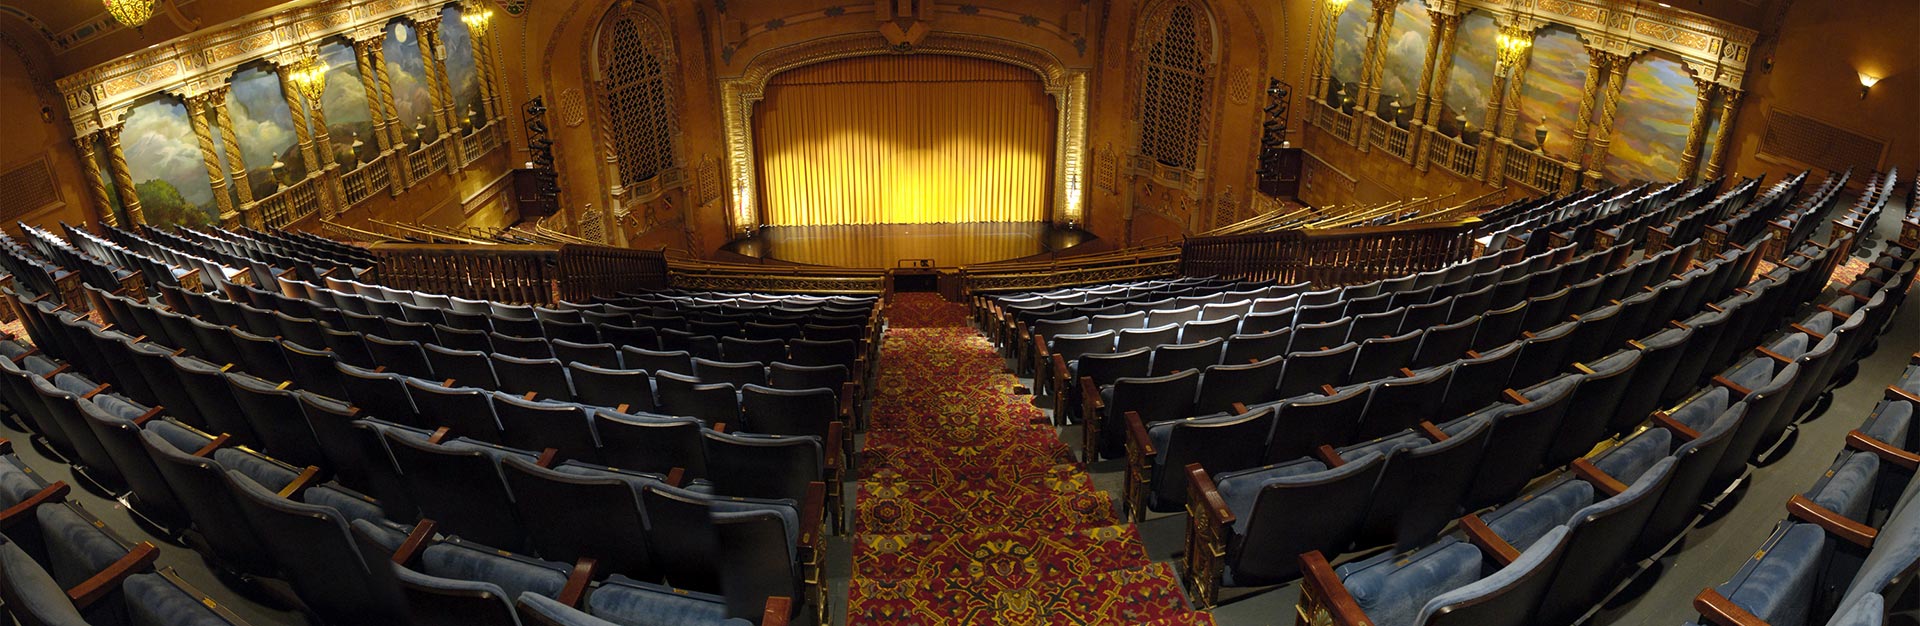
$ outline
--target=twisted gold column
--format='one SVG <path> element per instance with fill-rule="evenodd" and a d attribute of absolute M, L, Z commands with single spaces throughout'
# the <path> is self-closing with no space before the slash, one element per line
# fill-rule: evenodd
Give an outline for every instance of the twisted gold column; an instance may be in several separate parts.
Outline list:
<path fill-rule="evenodd" d="M 1723 172 L 1732 127 L 1736 119 L 1739 102 L 1743 94 L 1740 90 L 1723 87 L 1720 124 L 1716 130 L 1714 147 L 1702 178 L 1711 179 L 1719 177 Z"/>
<path fill-rule="evenodd" d="M 207 117 L 210 111 L 209 103 L 215 92 L 209 92 L 190 96 L 186 99 L 192 131 L 197 140 L 218 212 L 219 223 L 228 228 L 238 225 L 238 215 L 227 192 L 227 181 L 218 156 Z"/>
<path fill-rule="evenodd" d="M 374 52 L 380 45 L 378 38 L 371 38 L 354 42 L 356 62 L 360 79 L 373 126 L 374 144 L 382 157 L 386 158 L 385 166 L 390 174 L 389 194 L 396 196 L 400 194 L 404 186 L 399 160 L 393 153 L 389 127 L 383 108 L 385 98 L 382 93 L 379 76 L 380 68 L 374 62 Z"/>
<path fill-rule="evenodd" d="M 1520 56 L 1513 66 L 1506 84 L 1506 92 L 1502 103 L 1496 140 L 1493 143 L 1494 152 L 1487 171 L 1487 181 L 1490 185 L 1503 186 L 1506 149 L 1511 149 L 1513 142 L 1512 138 L 1517 121 L 1525 82 L 1526 73 L 1530 65 L 1530 46 L 1527 54 Z"/>
<path fill-rule="evenodd" d="M 1463 16 L 1455 14 L 1433 13 L 1435 24 L 1439 28 L 1440 48 L 1433 64 L 1433 74 L 1431 85 L 1420 99 L 1421 111 L 1415 118 L 1424 120 L 1425 133 L 1420 133 L 1414 161 L 1418 171 L 1425 172 L 1429 169 L 1432 135 L 1438 132 L 1439 118 L 1443 110 L 1455 52 L 1457 29 Z"/>
<path fill-rule="evenodd" d="M 1354 112 L 1353 136 L 1350 140 L 1363 152 L 1369 151 L 1368 128 L 1373 119 L 1379 92 L 1380 74 L 1383 68 L 1385 43 L 1390 30 L 1398 0 L 1381 0 L 1373 5 L 1370 26 L 1357 101 L 1358 106 Z"/>
<path fill-rule="evenodd" d="M 75 138 L 74 142 L 86 175 L 90 194 L 100 223 L 110 226 L 119 226 L 119 221 L 108 195 L 105 182 L 102 178 L 103 174 L 98 161 L 97 133 L 89 133 Z"/>
<path fill-rule="evenodd" d="M 1590 61 L 1584 82 L 1579 113 L 1572 133 L 1575 149 L 1573 161 L 1575 171 L 1581 170 L 1584 160 L 1584 155 L 1588 147 L 1591 135 L 1592 120 L 1599 88 L 1601 75 L 1606 72 L 1607 61 L 1601 56 L 1610 53 L 1587 46 Z"/>
<path fill-rule="evenodd" d="M 489 123 L 496 118 L 496 101 L 498 97 L 495 87 L 495 72 L 490 32 L 491 26 L 483 26 L 471 30 L 470 35 L 475 51 L 478 70 L 481 74 L 482 103 L 485 120 Z"/>
<path fill-rule="evenodd" d="M 145 224 L 144 215 L 128 166 L 120 139 L 121 133 L 124 129 L 124 121 L 120 121 L 112 125 L 101 128 L 108 150 L 110 170 L 124 210 L 129 221 L 129 225 Z"/>
<path fill-rule="evenodd" d="M 1700 164 L 1700 160 L 1712 107 L 1712 97 L 1718 87 L 1712 82 L 1695 79 L 1697 89 L 1696 104 L 1690 123 L 1688 138 L 1683 152 L 1680 166 L 1679 179 L 1685 181 L 1694 179 Z"/>
<path fill-rule="evenodd" d="M 1608 53 L 1607 64 L 1608 78 L 1600 112 L 1592 131 L 1592 137 L 1586 157 L 1586 179 L 1588 189 L 1599 189 L 1604 178 L 1604 167 L 1607 159 L 1620 96 L 1630 59 L 1624 56 Z"/>
<path fill-rule="evenodd" d="M 212 103 L 225 151 L 229 173 L 239 204 L 236 208 L 242 222 L 257 229 L 261 224 L 256 213 L 253 209 L 254 197 L 251 187 L 249 171 L 240 147 L 231 116 L 227 99 L 229 89 L 223 86 L 210 93 L 210 99 Z"/>
<path fill-rule="evenodd" d="M 374 75 L 377 80 L 381 103 L 385 113 L 387 131 L 391 137 L 391 146 L 394 151 L 393 157 L 395 178 L 391 187 L 396 195 L 406 187 L 411 186 L 415 180 L 407 155 L 408 151 L 404 133 L 401 127 L 383 52 L 383 44 L 376 39 L 370 49 L 370 60 L 374 66 Z"/>

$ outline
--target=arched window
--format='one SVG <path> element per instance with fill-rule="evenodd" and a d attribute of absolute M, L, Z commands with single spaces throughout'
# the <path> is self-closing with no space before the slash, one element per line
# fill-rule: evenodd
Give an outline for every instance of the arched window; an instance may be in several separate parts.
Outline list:
<path fill-rule="evenodd" d="M 601 29 L 598 51 L 600 87 L 604 96 L 603 106 L 619 168 L 621 183 L 629 186 L 652 179 L 673 165 L 674 108 L 671 87 L 675 64 L 669 34 L 656 14 L 635 3 L 629 3 L 608 16 Z"/>
<path fill-rule="evenodd" d="M 1141 153 L 1164 165 L 1182 169 L 1197 169 L 1199 145 L 1207 127 L 1208 87 L 1212 62 L 1212 25 L 1204 10 L 1188 2 L 1179 2 L 1163 8 L 1148 21 L 1142 36 L 1146 39 L 1141 100 Z"/>

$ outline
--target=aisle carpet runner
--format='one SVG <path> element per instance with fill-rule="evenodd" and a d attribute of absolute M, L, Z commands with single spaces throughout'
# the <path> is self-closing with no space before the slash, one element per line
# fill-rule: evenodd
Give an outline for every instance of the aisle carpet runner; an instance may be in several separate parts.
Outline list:
<path fill-rule="evenodd" d="M 965 306 L 945 302 L 933 294 L 900 294 L 888 308 L 889 321 L 862 459 L 855 521 L 848 624 L 921 625 L 972 624 L 1153 625 L 1212 624 L 1210 615 L 1189 610 L 1172 565 L 1149 561 L 1135 527 L 1119 524 L 1114 499 L 1094 486 L 1028 396 L 1015 394 L 1016 381 L 988 341 L 968 327 Z"/>

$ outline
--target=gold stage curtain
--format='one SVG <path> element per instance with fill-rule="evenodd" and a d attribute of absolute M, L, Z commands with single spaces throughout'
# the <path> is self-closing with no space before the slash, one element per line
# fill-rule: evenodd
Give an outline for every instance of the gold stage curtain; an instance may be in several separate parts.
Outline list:
<path fill-rule="evenodd" d="M 969 57 L 923 54 L 857 57 L 796 68 L 774 77 L 754 116 L 762 203 L 770 226 L 793 226 L 904 223 L 1034 222 L 1047 220 L 1054 139 L 1055 106 L 1036 73 L 1013 65 Z"/>

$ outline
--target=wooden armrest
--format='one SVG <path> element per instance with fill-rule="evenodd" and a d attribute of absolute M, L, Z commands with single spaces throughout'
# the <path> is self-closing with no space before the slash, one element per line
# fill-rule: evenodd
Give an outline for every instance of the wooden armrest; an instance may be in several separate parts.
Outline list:
<path fill-rule="evenodd" d="M 203 447 L 193 453 L 192 456 L 205 458 L 209 457 L 216 451 L 227 444 L 232 437 L 228 434 L 223 433 L 217 436 Z"/>
<path fill-rule="evenodd" d="M 1465 353 L 1469 358 L 1474 359 L 1478 359 L 1482 357 L 1481 353 L 1475 350 L 1469 349 Z"/>
<path fill-rule="evenodd" d="M 1806 327 L 1798 323 L 1794 323 L 1789 325 L 1792 330 L 1809 336 L 1817 341 L 1825 338 L 1826 334 L 1821 332 L 1816 331 Z"/>
<path fill-rule="evenodd" d="M 433 431 L 427 441 L 431 444 L 440 444 L 447 440 L 451 435 L 450 427 L 442 426 Z"/>
<path fill-rule="evenodd" d="M 1668 430 L 1674 437 L 1683 441 L 1689 441 L 1699 438 L 1699 433 L 1690 427 L 1673 419 L 1666 411 L 1656 411 L 1650 419 L 1655 426 Z"/>
<path fill-rule="evenodd" d="M 1692 607 L 1713 626 L 1769 626 L 1768 622 L 1761 619 L 1736 604 L 1713 588 L 1708 587 L 1695 596 Z"/>
<path fill-rule="evenodd" d="M 786 597 L 774 596 L 768 598 L 764 609 L 760 626 L 788 626 L 793 611 L 791 598 Z"/>
<path fill-rule="evenodd" d="M 1081 376 L 1080 383 L 1084 407 L 1099 410 L 1105 410 L 1104 400 L 1100 393 L 1098 387 L 1090 376 Z M 1082 415 L 1082 421 L 1090 421 L 1094 416 Z"/>
<path fill-rule="evenodd" d="M 1585 375 L 1595 375 L 1597 372 L 1587 365 L 1583 363 L 1576 363 L 1572 366 L 1579 372 Z"/>
<path fill-rule="evenodd" d="M 1726 310 L 1722 307 L 1714 303 L 1709 302 L 1704 305 L 1707 308 L 1715 312 L 1725 312 Z"/>
<path fill-rule="evenodd" d="M 1898 386 L 1890 385 L 1886 389 L 1885 396 L 1890 399 L 1895 399 L 1920 404 L 1920 396 L 1906 390 Z"/>
<path fill-rule="evenodd" d="M 1373 624 L 1372 620 L 1368 618 L 1325 557 L 1318 550 L 1299 555 L 1302 578 L 1302 596 L 1312 593 L 1317 602 L 1316 606 L 1326 610 L 1332 619 L 1330 623 L 1343 626 Z"/>
<path fill-rule="evenodd" d="M 1691 330 L 1690 326 L 1678 320 L 1668 320 L 1668 326 L 1682 330 Z"/>
<path fill-rule="evenodd" d="M 715 432 L 723 434 L 727 432 L 728 427 L 726 422 L 715 422 L 712 427 Z"/>
<path fill-rule="evenodd" d="M 1798 520 L 1820 526 L 1830 534 L 1859 546 L 1871 549 L 1877 537 L 1877 529 L 1855 521 L 1820 505 L 1797 493 L 1788 500 L 1787 507 L 1790 516 Z"/>
<path fill-rule="evenodd" d="M 1716 375 L 1712 378 L 1711 382 L 1726 388 L 1730 391 L 1734 392 L 1739 397 L 1744 397 L 1751 394 L 1751 390 L 1726 378 L 1722 375 Z"/>
<path fill-rule="evenodd" d="M 1123 415 L 1128 446 L 1137 446 L 1145 458 L 1154 458 L 1157 454 L 1140 415 L 1134 411 L 1127 411 Z"/>
<path fill-rule="evenodd" d="M 40 354 L 42 353 L 38 347 L 33 347 L 20 354 L 15 356 L 10 359 L 13 363 L 17 365 L 23 362 L 26 358 Z"/>
<path fill-rule="evenodd" d="M 826 470 L 830 472 L 836 472 L 841 468 L 843 455 L 844 424 L 838 421 L 828 422 L 828 431 L 825 443 L 825 453 L 824 462 Z"/>
<path fill-rule="evenodd" d="M 1215 483 L 1202 466 L 1198 463 L 1190 463 L 1184 468 L 1188 477 L 1189 486 L 1193 493 L 1201 494 L 1202 501 L 1197 503 L 1210 511 L 1214 522 L 1223 526 L 1230 526 L 1236 519 L 1233 512 L 1227 507 Z"/>
<path fill-rule="evenodd" d="M 307 489 L 313 486 L 317 481 L 321 469 L 310 465 L 305 468 L 295 479 L 280 490 L 278 494 L 281 498 L 293 499 Z"/>
<path fill-rule="evenodd" d="M 679 467 L 673 467 L 667 473 L 664 482 L 668 485 L 674 487 L 682 487 L 687 481 L 685 468 Z"/>
<path fill-rule="evenodd" d="M 1516 390 L 1509 388 L 1502 392 L 1503 399 L 1517 405 L 1523 405 L 1531 404 L 1532 401 L 1528 399 L 1522 394 Z"/>
<path fill-rule="evenodd" d="M 1423 420 L 1418 423 L 1418 427 L 1423 434 L 1434 442 L 1440 442 L 1445 441 L 1450 438 L 1446 433 L 1430 421 Z"/>
<path fill-rule="evenodd" d="M 556 448 L 544 448 L 535 461 L 536 466 L 543 468 L 550 469 L 560 461 L 559 456 L 559 450 Z"/>
<path fill-rule="evenodd" d="M 33 510 L 39 506 L 46 503 L 64 501 L 65 497 L 70 493 L 71 489 L 67 482 L 57 481 L 12 506 L 0 511 L 0 531 L 7 529 L 16 523 L 33 515 Z"/>
<path fill-rule="evenodd" d="M 1401 367 L 1398 371 L 1399 375 L 1405 378 L 1411 378 L 1415 376 L 1415 373 L 1406 367 Z"/>
<path fill-rule="evenodd" d="M 1231 403 L 1231 411 L 1236 415 L 1243 415 L 1249 412 L 1250 410 L 1245 404 L 1238 402 Z"/>
<path fill-rule="evenodd" d="M 118 588 L 125 579 L 135 574 L 150 571 L 159 554 L 159 550 L 151 542 L 142 542 L 135 546 L 125 555 L 91 577 L 65 592 L 76 609 L 84 610 Z"/>
<path fill-rule="evenodd" d="M 562 590 L 555 599 L 559 602 L 570 607 L 578 608 L 591 581 L 597 561 L 590 557 L 582 557 L 575 564 Z"/>
<path fill-rule="evenodd" d="M 144 413 L 133 420 L 135 426 L 143 426 L 148 422 L 158 417 L 164 410 L 164 406 L 160 405 L 156 405 L 148 410 Z"/>
<path fill-rule="evenodd" d="M 1646 345 L 1636 340 L 1628 340 L 1627 344 L 1632 348 L 1639 351 L 1645 351 L 1649 349 Z"/>
<path fill-rule="evenodd" d="M 450 388 L 458 386 L 457 384 L 457 380 L 452 378 L 448 378 L 441 381 L 441 386 Z"/>
<path fill-rule="evenodd" d="M 798 546 L 811 550 L 820 548 L 823 539 L 820 535 L 824 525 L 826 501 L 826 484 L 820 481 L 811 481 L 808 486 L 801 503 L 800 515 L 801 513 Z"/>
<path fill-rule="evenodd" d="M 1845 440 L 1848 448 L 1874 454 L 1884 461 L 1897 465 L 1910 471 L 1920 469 L 1920 454 L 1910 452 L 1856 430 L 1848 432 Z"/>
<path fill-rule="evenodd" d="M 60 374 L 67 372 L 72 368 L 72 363 L 63 363 L 54 369 L 48 372 L 43 377 L 48 380 L 52 380 Z"/>
<path fill-rule="evenodd" d="M 1344 465 L 1346 462 L 1331 445 L 1323 444 L 1314 449 L 1314 455 L 1330 468 L 1336 468 Z"/>
<path fill-rule="evenodd" d="M 1595 489 L 1609 497 L 1618 495 L 1628 489 L 1628 485 L 1612 477 L 1585 458 L 1580 458 L 1573 460 L 1570 466 L 1573 473 L 1578 477 L 1593 485 Z"/>
<path fill-rule="evenodd" d="M 79 397 L 81 399 L 86 400 L 90 400 L 109 389 L 111 385 L 107 383 L 102 383 Z"/>
<path fill-rule="evenodd" d="M 1322 394 L 1328 396 L 1332 396 L 1337 394 L 1338 390 L 1330 384 L 1322 384 L 1320 390 Z"/>
<path fill-rule="evenodd" d="M 1860 294 L 1849 289 L 1842 289 L 1838 291 L 1842 294 L 1848 296 L 1860 302 L 1868 302 L 1872 299 L 1869 296 Z"/>
<path fill-rule="evenodd" d="M 1522 331 L 1521 335 L 1523 339 L 1532 339 L 1536 337 L 1534 333 L 1530 331 Z M 1403 370 L 1406 368 L 1402 368 Z"/>
<path fill-rule="evenodd" d="M 1520 553 L 1518 549 L 1497 535 L 1478 515 L 1470 514 L 1461 518 L 1460 525 L 1470 543 L 1481 550 L 1484 554 L 1503 567 L 1518 559 Z"/>
<path fill-rule="evenodd" d="M 435 520 L 428 518 L 422 518 L 415 526 L 401 546 L 397 549 L 392 557 L 392 563 L 404 566 L 409 565 L 433 538 L 437 525 Z"/>
<path fill-rule="evenodd" d="M 859 392 L 859 385 L 851 380 L 842 383 L 839 400 L 838 415 L 844 419 L 852 419 L 856 400 Z"/>
<path fill-rule="evenodd" d="M 1849 313 L 1836 309 L 1826 304 L 1817 304 L 1817 309 L 1821 311 L 1826 312 L 1842 319 L 1850 317 Z"/>

